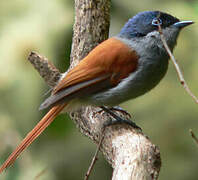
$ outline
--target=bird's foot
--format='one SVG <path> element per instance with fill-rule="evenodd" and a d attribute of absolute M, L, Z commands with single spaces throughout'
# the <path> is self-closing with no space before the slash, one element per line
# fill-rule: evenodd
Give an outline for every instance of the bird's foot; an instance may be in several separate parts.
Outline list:
<path fill-rule="evenodd" d="M 120 117 L 111 111 L 111 109 L 109 109 L 103 106 L 101 106 L 102 110 L 106 112 L 111 115 L 114 119 L 115 120 L 110 119 L 112 120 L 106 121 L 103 125 L 103 129 L 104 129 L 108 126 L 119 124 L 127 124 L 133 127 L 133 128 L 141 130 L 142 129 L 133 122 L 133 121 L 126 119 L 124 119 Z M 121 113 L 122 112 L 126 112 L 128 116 L 128 113 L 127 112 L 123 110 L 123 111 L 121 109 Z M 120 109 L 119 110 L 120 112 Z"/>
<path fill-rule="evenodd" d="M 108 109 L 112 111 L 117 111 L 125 114 L 131 118 L 131 114 L 129 113 L 125 110 L 119 106 L 115 106 Z"/>

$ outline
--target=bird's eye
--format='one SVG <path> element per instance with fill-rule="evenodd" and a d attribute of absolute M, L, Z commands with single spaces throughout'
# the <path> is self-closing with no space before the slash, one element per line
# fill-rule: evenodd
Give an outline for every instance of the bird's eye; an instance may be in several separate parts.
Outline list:
<path fill-rule="evenodd" d="M 154 18 L 152 21 L 152 25 L 155 26 L 157 26 L 162 24 L 162 22 L 160 18 Z"/>

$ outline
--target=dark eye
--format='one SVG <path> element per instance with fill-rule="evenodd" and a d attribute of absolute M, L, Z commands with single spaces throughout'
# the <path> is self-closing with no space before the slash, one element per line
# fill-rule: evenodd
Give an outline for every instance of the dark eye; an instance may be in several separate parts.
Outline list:
<path fill-rule="evenodd" d="M 160 26 L 162 23 L 161 19 L 159 18 L 154 18 L 152 21 L 152 25 L 154 26 L 158 26 L 158 22 Z"/>

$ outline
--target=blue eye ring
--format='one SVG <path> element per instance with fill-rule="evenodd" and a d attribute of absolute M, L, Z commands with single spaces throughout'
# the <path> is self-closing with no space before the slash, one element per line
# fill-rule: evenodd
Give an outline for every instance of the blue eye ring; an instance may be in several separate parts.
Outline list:
<path fill-rule="evenodd" d="M 162 24 L 162 20 L 159 18 L 154 18 L 152 21 L 152 25 L 155 26 L 161 25 Z"/>

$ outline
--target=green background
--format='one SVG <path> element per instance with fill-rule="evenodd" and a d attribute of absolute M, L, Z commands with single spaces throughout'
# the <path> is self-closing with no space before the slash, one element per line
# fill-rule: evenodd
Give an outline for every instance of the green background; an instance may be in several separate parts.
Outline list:
<path fill-rule="evenodd" d="M 43 95 L 48 91 L 48 87 L 31 65 L 27 60 L 28 54 L 33 50 L 49 58 L 62 72 L 66 70 L 69 64 L 69 59 L 72 34 L 72 27 L 74 20 L 74 2 L 67 0 L 19 0 L 5 1 L 1 0 L 0 3 L 0 163 L 2 163 L 22 139 L 34 126 L 42 117 L 46 113 L 38 111 L 39 104 L 49 95 Z M 168 73 L 161 83 L 153 90 L 147 94 L 134 100 L 121 104 L 122 107 L 130 112 L 137 123 L 152 140 L 152 142 L 158 145 L 161 151 L 162 165 L 160 176 L 160 180 L 174 179 L 175 180 L 198 180 L 198 146 L 193 140 L 189 134 L 190 127 L 198 136 L 198 105 L 194 103 L 192 99 L 184 90 L 180 84 L 172 64 L 170 62 Z M 13 166 L 0 176 L 0 179 L 7 180 L 33 180 L 41 173 L 39 180 L 49 180 L 82 179 L 88 167 L 96 147 L 89 139 L 80 133 L 68 116 L 60 115 L 50 126 L 20 157 Z M 198 1 L 188 0 L 141 0 L 137 1 L 127 0 L 112 0 L 110 36 L 116 35 L 127 20 L 138 12 L 148 10 L 159 10 L 167 12 L 183 20 L 192 20 L 196 22 L 198 19 Z M 185 78 L 193 92 L 198 96 L 198 22 L 182 31 L 178 40 L 178 44 L 174 52 L 184 74 Z M 111 179 L 112 169 L 104 159 L 101 154 L 92 173 L 90 179 L 99 180 Z"/>

